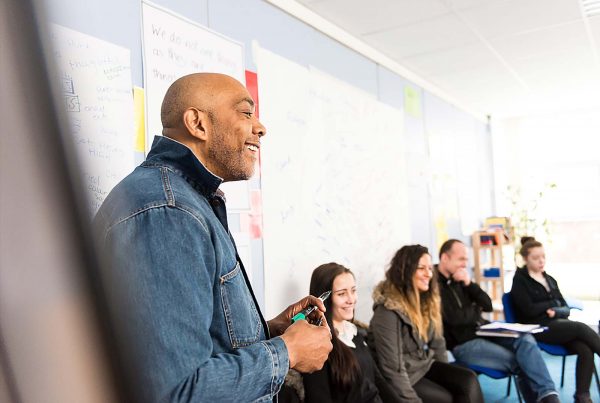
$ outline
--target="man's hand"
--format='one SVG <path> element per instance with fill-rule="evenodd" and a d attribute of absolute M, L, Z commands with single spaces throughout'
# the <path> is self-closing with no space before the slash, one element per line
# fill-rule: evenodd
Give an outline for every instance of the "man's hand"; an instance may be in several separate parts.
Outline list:
<path fill-rule="evenodd" d="M 312 323 L 319 323 L 319 321 L 329 330 L 325 316 L 324 318 L 325 307 L 323 303 L 319 298 L 312 296 L 307 296 L 296 303 L 291 305 L 277 316 L 268 322 L 269 332 L 272 337 L 281 336 L 291 324 L 293 316 L 311 305 L 315 305 L 318 309 L 313 311 L 309 316 L 308 320 Z"/>
<path fill-rule="evenodd" d="M 462 268 L 458 270 L 452 275 L 452 279 L 457 282 L 461 282 L 466 286 L 470 285 L 471 279 L 468 271 L 466 268 Z"/>
<path fill-rule="evenodd" d="M 329 353 L 332 349 L 331 336 L 330 330 L 324 319 L 321 326 L 312 325 L 305 320 L 300 320 L 288 327 L 281 337 L 286 345 L 288 352 L 290 367 L 302 373 L 310 373 L 321 369 L 328 357 Z"/>
<path fill-rule="evenodd" d="M 549 308 L 546 312 L 549 318 L 555 318 L 553 317 L 557 314 L 556 313 L 553 309 Z"/>

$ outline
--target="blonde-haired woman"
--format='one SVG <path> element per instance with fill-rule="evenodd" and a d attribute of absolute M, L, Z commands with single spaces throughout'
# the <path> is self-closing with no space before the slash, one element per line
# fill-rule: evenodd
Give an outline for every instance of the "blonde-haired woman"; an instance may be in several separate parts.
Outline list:
<path fill-rule="evenodd" d="M 374 315 L 370 324 L 370 339 L 379 368 L 384 376 L 402 398 L 409 402 L 465 402 L 478 403 L 483 401 L 480 385 L 475 374 L 470 370 L 447 363 L 447 355 L 443 334 L 439 292 L 430 256 L 426 247 L 419 245 L 407 245 L 398 250 L 392 259 L 384 281 L 377 286 L 374 292 Z"/>

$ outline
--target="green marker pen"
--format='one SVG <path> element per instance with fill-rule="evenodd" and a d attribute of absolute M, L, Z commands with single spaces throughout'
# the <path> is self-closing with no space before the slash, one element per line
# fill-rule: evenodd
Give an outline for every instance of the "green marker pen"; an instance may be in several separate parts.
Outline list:
<path fill-rule="evenodd" d="M 292 319 L 292 323 L 294 323 L 299 320 L 306 320 L 310 313 L 312 313 L 316 308 L 317 310 L 317 306 L 313 305 L 311 305 L 295 315 Z M 318 297 L 321 301 L 325 301 L 330 295 L 332 291 L 327 291 L 320 296 Z"/>

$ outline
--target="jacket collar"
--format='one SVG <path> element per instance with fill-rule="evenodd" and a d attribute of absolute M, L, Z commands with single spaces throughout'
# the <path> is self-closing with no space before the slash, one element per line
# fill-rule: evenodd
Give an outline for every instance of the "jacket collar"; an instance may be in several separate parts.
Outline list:
<path fill-rule="evenodd" d="M 449 284 L 453 281 L 452 278 L 449 278 L 444 275 L 439 269 L 439 264 L 435 264 L 434 266 L 434 270 L 437 272 L 438 276 L 438 280 L 441 284 L 445 284 L 447 283 Z"/>
<path fill-rule="evenodd" d="M 211 196 L 218 192 L 218 188 L 224 180 L 215 175 L 207 169 L 188 147 L 181 143 L 167 137 L 161 136 L 155 136 L 151 149 L 147 157 L 142 166 L 149 166 L 167 167 L 179 174 L 194 185 L 200 192 L 207 196 Z"/>
<path fill-rule="evenodd" d="M 400 292 L 394 285 L 387 281 L 381 281 L 375 288 L 373 292 L 374 308 L 378 305 L 383 305 L 387 309 L 396 312 L 402 320 L 412 326 L 412 324 L 406 313 L 406 309 L 402 306 Z"/>
<path fill-rule="evenodd" d="M 453 287 L 460 286 L 462 283 L 454 281 L 452 277 L 445 277 L 441 272 L 438 267 L 438 265 L 435 265 L 435 270 L 437 270 L 438 278 L 438 282 L 441 288 L 442 287 Z"/>
<path fill-rule="evenodd" d="M 529 281 L 536 285 L 544 286 L 540 284 L 540 283 L 531 276 L 528 271 L 526 266 L 517 269 L 515 273 L 515 277 L 522 276 L 526 278 L 528 282 Z M 544 271 L 542 274 L 546 280 L 550 290 L 555 291 L 558 287 L 555 279 Z"/>
<path fill-rule="evenodd" d="M 535 279 L 531 277 L 526 266 L 524 266 L 519 268 L 518 268 L 515 273 L 515 275 L 523 276 L 531 280 L 532 281 L 536 281 Z M 547 278 L 547 274 L 544 272 L 541 274 L 546 278 Z"/>

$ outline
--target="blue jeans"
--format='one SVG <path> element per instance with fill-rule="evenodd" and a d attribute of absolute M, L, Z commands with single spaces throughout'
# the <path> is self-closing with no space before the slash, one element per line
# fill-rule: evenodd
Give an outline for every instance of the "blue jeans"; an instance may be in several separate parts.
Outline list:
<path fill-rule="evenodd" d="M 477 365 L 516 374 L 520 388 L 526 401 L 538 401 L 549 394 L 556 393 L 556 389 L 542 356 L 535 339 L 529 333 L 518 338 L 484 338 L 478 337 L 455 347 L 452 352 L 457 361 L 468 364 Z"/>

